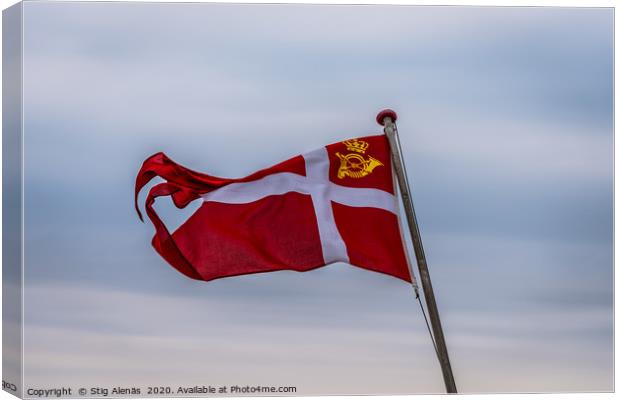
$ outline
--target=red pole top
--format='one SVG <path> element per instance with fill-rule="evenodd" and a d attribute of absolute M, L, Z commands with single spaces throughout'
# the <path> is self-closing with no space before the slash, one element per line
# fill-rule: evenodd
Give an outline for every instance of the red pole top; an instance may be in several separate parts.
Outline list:
<path fill-rule="evenodd" d="M 381 111 L 377 115 L 376 119 L 377 123 L 383 126 L 384 124 L 384 118 L 387 117 L 391 118 L 394 123 L 397 119 L 397 115 L 395 111 L 391 109 L 385 109 Z"/>

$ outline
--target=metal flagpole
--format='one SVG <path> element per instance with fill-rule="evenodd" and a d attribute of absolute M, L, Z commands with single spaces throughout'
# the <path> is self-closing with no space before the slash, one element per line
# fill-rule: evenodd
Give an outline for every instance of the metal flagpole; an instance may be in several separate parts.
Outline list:
<path fill-rule="evenodd" d="M 384 130 L 389 142 L 395 172 L 397 177 L 414 249 L 428 311 L 437 348 L 437 353 L 442 370 L 447 393 L 458 393 L 452 371 L 442 328 L 425 256 L 407 177 L 405 166 L 403 160 L 397 128 L 395 123 L 397 116 L 393 110 L 387 109 L 380 112 L 377 116 L 377 122 L 384 126 Z"/>

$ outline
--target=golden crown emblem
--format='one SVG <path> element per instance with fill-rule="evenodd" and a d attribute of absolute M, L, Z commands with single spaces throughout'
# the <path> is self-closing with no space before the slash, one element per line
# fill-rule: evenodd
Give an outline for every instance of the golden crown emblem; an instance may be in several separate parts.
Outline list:
<path fill-rule="evenodd" d="M 361 178 L 370 174 L 377 167 L 385 165 L 382 162 L 369 155 L 367 159 L 358 153 L 364 154 L 369 147 L 369 143 L 361 140 L 353 139 L 352 139 L 341 142 L 346 146 L 348 150 L 355 152 L 344 155 L 337 152 L 335 154 L 341 161 L 337 176 L 340 180 L 346 177 L 355 178 Z"/>
<path fill-rule="evenodd" d="M 342 143 L 346 146 L 349 151 L 352 151 L 364 154 L 369 145 L 367 142 L 360 140 L 354 139 L 350 139 L 352 140 L 347 140 L 343 142 Z"/>

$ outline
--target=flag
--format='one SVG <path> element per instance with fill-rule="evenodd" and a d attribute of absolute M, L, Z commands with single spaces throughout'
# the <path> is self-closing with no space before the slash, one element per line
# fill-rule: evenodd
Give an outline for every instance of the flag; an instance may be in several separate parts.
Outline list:
<path fill-rule="evenodd" d="M 146 198 L 145 209 L 156 230 L 152 245 L 169 264 L 188 277 L 205 281 L 238 275 L 283 270 L 307 271 L 336 262 L 342 262 L 395 277 L 413 283 L 401 231 L 389 143 L 384 135 L 345 140 L 292 158 L 239 179 L 220 178 L 191 170 L 176 163 L 161 152 L 146 159 L 136 178 L 135 207 L 142 220 L 137 198 L 141 190 L 152 178 L 159 177 L 166 181 L 152 186 Z M 193 201 L 202 201 L 200 207 L 174 232 L 170 233 L 154 209 L 155 198 L 169 196 L 178 208 L 183 208 Z"/>

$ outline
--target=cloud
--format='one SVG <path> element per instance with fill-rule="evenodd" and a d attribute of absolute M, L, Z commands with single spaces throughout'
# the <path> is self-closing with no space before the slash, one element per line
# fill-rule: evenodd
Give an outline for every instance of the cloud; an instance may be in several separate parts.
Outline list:
<path fill-rule="evenodd" d="M 84 289 L 72 286 L 39 286 L 28 288 L 29 308 L 26 335 L 26 371 L 29 381 L 40 385 L 60 380 L 73 385 L 149 385 L 154 380 L 164 385 L 227 384 L 297 384 L 300 394 L 335 393 L 428 393 L 442 390 L 436 363 L 423 322 L 414 315 L 414 302 L 407 309 L 392 301 L 392 310 L 364 309 L 331 297 L 329 306 L 320 302 L 291 302 L 273 303 L 269 299 L 243 300 L 152 295 L 119 291 Z M 610 321 L 608 312 L 584 313 L 542 311 L 532 315 L 493 317 L 483 312 L 449 316 L 446 332 L 463 392 L 556 390 L 610 390 L 611 356 L 599 341 L 581 337 L 579 352 L 574 346 L 576 339 L 565 335 L 599 327 L 608 332 Z M 517 376 L 529 376 L 533 364 L 540 377 L 532 380 L 507 380 L 507 371 Z M 578 373 L 590 374 L 594 380 L 573 381 L 567 386 L 564 378 Z M 482 376 L 494 383 L 482 386 Z M 361 383 L 359 376 L 369 377 Z"/>

